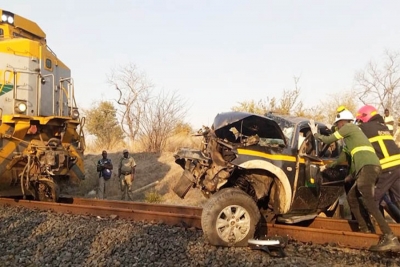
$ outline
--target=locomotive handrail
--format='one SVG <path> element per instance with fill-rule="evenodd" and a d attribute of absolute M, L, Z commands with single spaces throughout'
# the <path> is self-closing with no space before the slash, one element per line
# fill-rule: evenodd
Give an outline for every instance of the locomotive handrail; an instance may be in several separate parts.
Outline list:
<path fill-rule="evenodd" d="M 0 89 L 0 93 L 1 93 L 6 83 L 6 73 L 10 72 L 11 73 L 13 72 L 9 70 L 5 70 L 3 74 L 3 81 L 4 81 Z"/>
<path fill-rule="evenodd" d="M 82 117 L 79 121 L 80 128 L 79 131 L 79 147 L 83 152 L 86 148 L 86 147 L 84 135 L 83 127 L 85 123 L 85 117 Z"/>
<path fill-rule="evenodd" d="M 19 51 L 15 50 L 10 47 L 7 47 L 8 52 L 9 51 L 12 51 L 15 55 L 19 54 L 23 55 L 26 54 L 30 54 L 28 55 L 33 56 L 33 54 L 31 52 L 27 51 L 26 50 L 21 52 L 22 51 Z M 11 37 L 10 39 L 12 39 Z"/>
<path fill-rule="evenodd" d="M 51 86 L 52 84 L 52 114 L 54 114 L 54 105 L 55 107 L 54 98 L 54 91 L 55 93 L 54 86 L 54 82 L 55 78 L 53 73 L 49 73 L 51 74 L 41 75 L 39 76 L 43 78 L 50 77 L 52 78 Z M 41 100 L 42 90 L 42 83 L 40 83 L 40 85 L 38 89 L 37 104 L 37 116 L 39 116 L 41 108 L 41 101 L 38 100 Z"/>
<path fill-rule="evenodd" d="M 68 106 L 69 107 L 71 108 L 68 115 L 71 116 L 72 114 L 72 110 L 77 107 L 76 104 L 74 97 L 73 80 L 72 76 L 68 78 L 60 78 L 59 83 L 60 81 L 60 89 L 64 91 L 65 95 L 67 96 Z M 60 93 L 60 100 L 59 98 L 60 105 L 59 110 L 59 114 L 62 115 L 63 111 L 62 103 L 63 97 L 62 93 L 61 95 Z M 68 87 L 66 90 L 64 86 L 63 87 L 63 82 L 68 82 Z"/>
<path fill-rule="evenodd" d="M 6 73 L 11 73 L 13 78 L 13 100 L 18 99 L 18 94 L 17 96 L 18 90 L 17 77 L 18 73 L 36 75 L 40 74 L 40 73 L 33 71 L 27 71 L 12 69 L 14 70 L 5 70 L 3 75 L 3 80 L 6 81 Z M 37 114 L 39 111 L 39 105 L 40 107 L 38 96 L 36 99 L 36 100 L 38 108 Z M 3 84 L 0 90 L 0 93 L 5 85 L 5 84 Z M 40 89 L 41 87 L 40 85 L 38 88 L 39 94 L 41 93 Z M 45 75 L 48 76 L 50 75 Z"/>
<path fill-rule="evenodd" d="M 46 48 L 47 48 L 49 52 L 57 58 L 58 58 L 54 51 L 46 44 Z"/>

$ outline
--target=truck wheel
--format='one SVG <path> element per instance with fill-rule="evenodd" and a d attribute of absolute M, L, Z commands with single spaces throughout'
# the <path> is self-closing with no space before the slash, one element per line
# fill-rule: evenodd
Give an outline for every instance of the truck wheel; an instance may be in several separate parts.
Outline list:
<path fill-rule="evenodd" d="M 206 239 L 211 245 L 220 246 L 248 246 L 248 240 L 254 237 L 255 230 L 260 218 L 260 212 L 252 197 L 248 195 L 243 191 L 237 188 L 225 188 L 216 193 L 208 200 L 203 208 L 201 220 L 201 223 L 204 235 Z"/>

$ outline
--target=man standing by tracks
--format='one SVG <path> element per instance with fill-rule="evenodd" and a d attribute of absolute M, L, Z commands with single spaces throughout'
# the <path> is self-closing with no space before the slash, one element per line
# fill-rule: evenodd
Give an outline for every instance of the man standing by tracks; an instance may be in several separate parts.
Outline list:
<path fill-rule="evenodd" d="M 356 120 L 360 122 L 359 126 L 364 133 L 366 135 L 373 146 L 381 164 L 382 170 L 375 188 L 375 200 L 378 207 L 387 192 L 392 198 L 390 202 L 388 197 L 385 197 L 390 215 L 396 222 L 400 223 L 400 149 L 396 144 L 390 130 L 385 123 L 382 116 L 377 112 L 376 108 L 370 105 L 365 105 L 359 109 L 356 116 Z M 394 205 L 389 205 L 392 201 Z"/>
<path fill-rule="evenodd" d="M 129 156 L 129 153 L 127 149 L 123 149 L 123 156 L 120 161 L 118 169 L 118 175 L 120 182 L 121 189 L 122 195 L 121 199 L 125 201 L 127 197 L 129 201 L 133 199 L 132 198 L 130 194 L 132 190 L 132 184 L 134 180 L 135 176 L 135 171 L 136 165 L 135 161 L 133 157 Z"/>
<path fill-rule="evenodd" d="M 113 166 L 111 160 L 112 159 L 107 158 L 107 151 L 103 150 L 102 153 L 102 157 L 97 163 L 97 170 L 99 173 L 99 185 L 98 198 L 100 199 L 104 199 L 104 197 L 106 189 L 106 185 L 111 177 L 112 173 Z"/>
<path fill-rule="evenodd" d="M 392 231 L 379 209 L 374 199 L 374 190 L 375 184 L 381 171 L 380 163 L 374 149 L 368 139 L 358 126 L 352 123 L 354 118 L 350 111 L 344 110 L 338 114 L 334 123 L 339 130 L 328 136 L 321 135 L 318 131 L 317 125 L 315 125 L 314 120 L 310 120 L 309 126 L 315 138 L 325 143 L 329 144 L 342 139 L 350 152 L 354 166 L 355 174 L 355 183 L 350 190 L 348 194 L 348 199 L 350 207 L 358 223 L 360 228 L 367 228 L 367 224 L 361 213 L 360 204 L 357 195 L 357 191 L 361 193 L 366 208 L 370 214 L 374 217 L 380 228 L 383 234 L 382 238 L 377 245 L 374 245 L 369 248 L 372 251 L 400 251 L 400 244 L 397 238 Z"/>

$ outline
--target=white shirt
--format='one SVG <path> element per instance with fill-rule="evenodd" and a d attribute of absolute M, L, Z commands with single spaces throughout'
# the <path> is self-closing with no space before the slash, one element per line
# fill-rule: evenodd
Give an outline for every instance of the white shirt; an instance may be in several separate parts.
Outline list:
<path fill-rule="evenodd" d="M 392 116 L 390 114 L 389 116 L 386 116 L 384 117 L 384 121 L 386 125 L 390 131 L 393 131 L 393 125 L 387 124 L 389 122 L 394 122 L 394 120 Z"/>

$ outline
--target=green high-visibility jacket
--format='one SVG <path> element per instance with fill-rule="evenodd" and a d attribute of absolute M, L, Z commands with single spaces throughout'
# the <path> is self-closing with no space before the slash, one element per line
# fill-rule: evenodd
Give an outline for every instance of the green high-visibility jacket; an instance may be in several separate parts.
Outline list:
<path fill-rule="evenodd" d="M 332 168 L 338 165 L 347 163 L 349 167 L 349 174 L 355 175 L 355 171 L 354 166 L 350 152 L 346 146 L 344 146 L 341 152 L 336 160 L 327 165 L 328 168 Z"/>
<path fill-rule="evenodd" d="M 329 136 L 325 136 L 318 133 L 314 135 L 315 138 L 325 143 L 329 144 L 341 139 L 343 139 L 346 146 L 349 151 L 352 158 L 352 164 L 354 167 L 355 173 L 358 173 L 361 168 L 366 165 L 375 165 L 380 166 L 379 158 L 377 156 L 373 147 L 367 137 L 357 125 L 350 123 L 346 123 L 343 127 Z"/>

